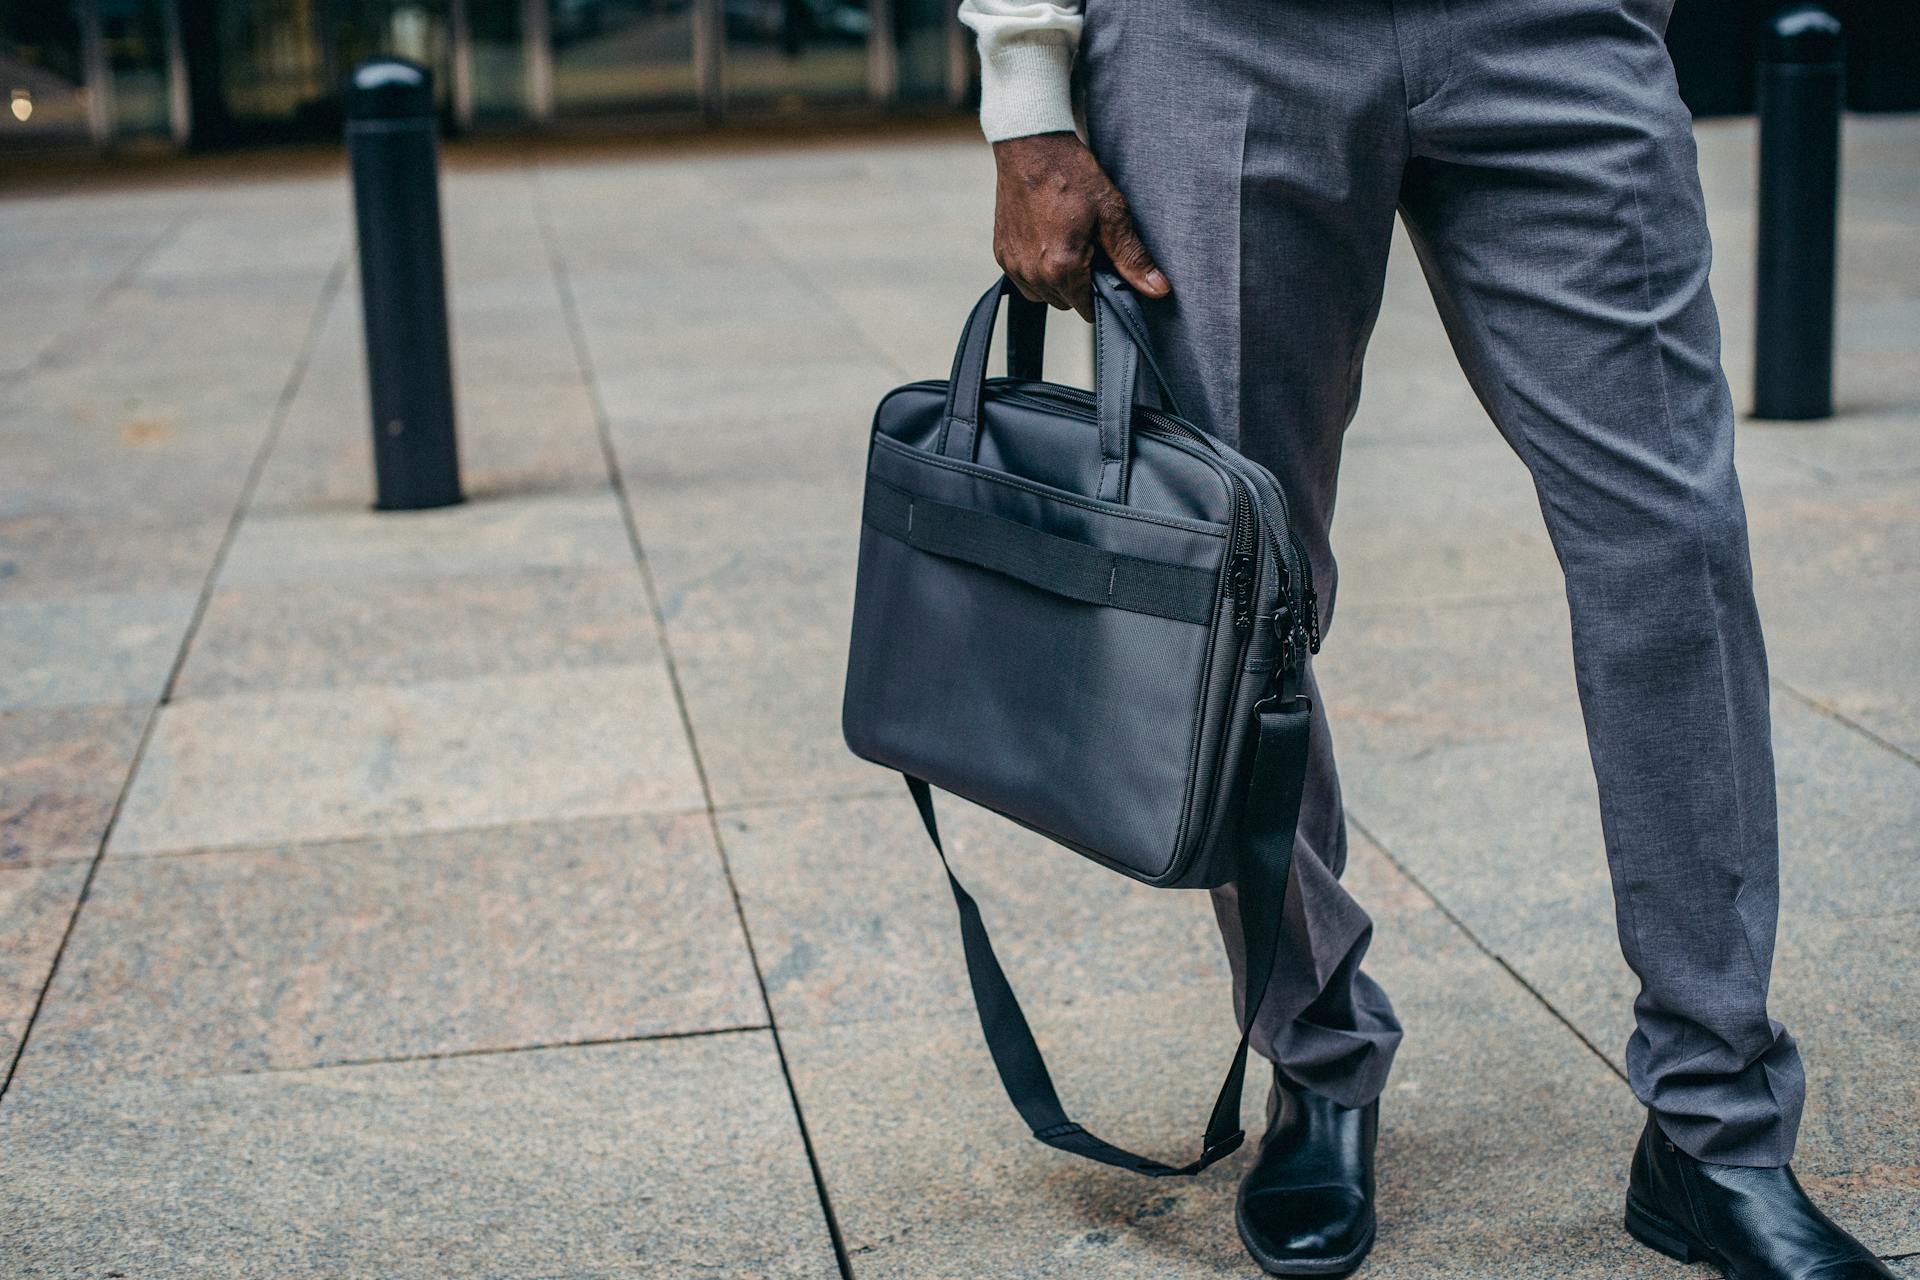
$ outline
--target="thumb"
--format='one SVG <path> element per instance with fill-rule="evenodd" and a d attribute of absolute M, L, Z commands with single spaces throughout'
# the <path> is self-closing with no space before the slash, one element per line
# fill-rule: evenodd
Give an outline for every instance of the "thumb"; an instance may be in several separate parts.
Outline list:
<path fill-rule="evenodd" d="M 1171 288 L 1167 279 L 1154 262 L 1140 237 L 1124 204 L 1116 202 L 1117 206 L 1101 218 L 1099 243 L 1117 271 L 1133 289 L 1145 296 L 1158 299 L 1167 295 Z"/>

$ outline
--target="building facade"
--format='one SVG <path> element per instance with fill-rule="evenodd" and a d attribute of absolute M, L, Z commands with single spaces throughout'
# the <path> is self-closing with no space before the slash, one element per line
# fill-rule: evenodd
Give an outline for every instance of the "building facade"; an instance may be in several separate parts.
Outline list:
<path fill-rule="evenodd" d="M 350 66 L 373 54 L 400 54 L 432 67 L 449 127 L 465 130 L 608 118 L 717 120 L 839 108 L 963 107 L 973 92 L 975 71 L 967 34 L 954 17 L 952 0 L 76 0 L 0 0 L 0 78 L 9 94 L 10 116 L 0 123 L 0 145 L 121 145 L 144 139 L 195 147 L 339 135 L 341 82 Z"/>
<path fill-rule="evenodd" d="M 9 115 L 0 118 L 0 145 L 209 147 L 339 136 L 342 78 L 357 61 L 382 52 L 407 56 L 432 67 L 449 129 L 537 128 L 582 120 L 732 120 L 773 114 L 968 106 L 977 88 L 970 39 L 953 14 L 957 0 L 0 0 L 0 85 L 8 95 Z M 1702 116 L 1751 110 L 1756 36 L 1779 0 L 1678 0 L 1669 35 L 1687 102 Z M 1912 0 L 1829 0 L 1849 32 L 1849 104 L 1859 111 L 1920 108 L 1920 4 Z"/>

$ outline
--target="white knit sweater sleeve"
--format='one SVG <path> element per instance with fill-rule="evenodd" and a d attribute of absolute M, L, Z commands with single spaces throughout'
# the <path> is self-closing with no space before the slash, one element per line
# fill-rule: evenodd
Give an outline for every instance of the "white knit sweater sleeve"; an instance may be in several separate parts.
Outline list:
<path fill-rule="evenodd" d="M 989 141 L 1075 129 L 1071 99 L 1071 71 L 1082 27 L 1082 0 L 960 0 L 959 19 L 975 32 L 982 68 L 981 125 Z"/>

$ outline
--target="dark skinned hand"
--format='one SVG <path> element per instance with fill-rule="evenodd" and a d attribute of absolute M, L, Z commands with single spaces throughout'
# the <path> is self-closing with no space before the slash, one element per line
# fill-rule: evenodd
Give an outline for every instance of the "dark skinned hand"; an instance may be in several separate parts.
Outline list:
<path fill-rule="evenodd" d="M 1153 262 L 1132 221 L 1127 202 L 1079 136 L 1057 131 L 993 143 L 997 172 L 994 250 L 999 264 L 1026 299 L 1077 312 L 1092 321 L 1091 272 L 1098 249 L 1128 283 L 1144 297 L 1161 298 L 1170 292 L 1170 283 Z"/>

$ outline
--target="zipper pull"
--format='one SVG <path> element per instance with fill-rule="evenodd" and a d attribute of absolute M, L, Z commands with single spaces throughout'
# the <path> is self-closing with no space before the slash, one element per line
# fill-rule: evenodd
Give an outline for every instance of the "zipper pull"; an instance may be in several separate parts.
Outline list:
<path fill-rule="evenodd" d="M 1309 652 L 1316 655 L 1321 649 L 1321 633 L 1317 602 L 1317 593 L 1310 586 L 1305 594 L 1304 607 Z"/>
<path fill-rule="evenodd" d="M 1236 629 L 1243 632 L 1251 629 L 1252 621 L 1253 570 L 1254 558 L 1249 553 L 1234 556 L 1229 573 L 1229 584 L 1235 612 L 1233 622 Z"/>

